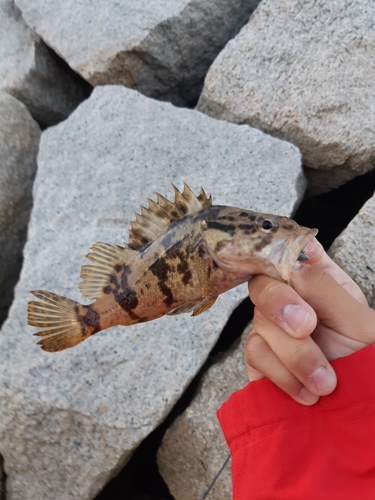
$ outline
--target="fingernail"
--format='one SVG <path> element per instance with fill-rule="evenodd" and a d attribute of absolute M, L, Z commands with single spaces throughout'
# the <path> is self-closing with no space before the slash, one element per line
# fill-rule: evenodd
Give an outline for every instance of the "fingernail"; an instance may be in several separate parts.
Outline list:
<path fill-rule="evenodd" d="M 282 315 L 285 321 L 290 328 L 295 332 L 299 332 L 305 325 L 309 319 L 310 313 L 304 309 L 297 305 L 291 304 L 285 306 L 283 310 Z"/>
<path fill-rule="evenodd" d="M 310 405 L 314 404 L 319 400 L 319 396 L 316 395 L 312 393 L 305 387 L 303 387 L 300 392 L 299 395 L 299 396 L 304 403 L 308 405 Z"/>
<path fill-rule="evenodd" d="M 324 394 L 328 394 L 332 392 L 336 386 L 337 379 L 335 373 L 331 371 L 325 367 L 320 367 L 315 370 L 310 378 L 318 393 L 322 395 Z"/>

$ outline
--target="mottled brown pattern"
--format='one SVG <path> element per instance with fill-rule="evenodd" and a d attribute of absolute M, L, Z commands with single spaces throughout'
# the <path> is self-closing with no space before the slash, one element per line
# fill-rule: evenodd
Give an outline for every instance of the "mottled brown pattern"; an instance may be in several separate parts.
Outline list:
<path fill-rule="evenodd" d="M 137 214 L 129 235 L 129 244 L 125 247 L 101 242 L 94 245 L 87 256 L 93 265 L 82 266 L 80 288 L 87 297 L 97 299 L 91 305 L 85 306 L 50 292 L 40 291 L 33 292 L 40 302 L 30 301 L 28 323 L 42 329 L 37 333 L 41 338 L 40 344 L 46 351 L 57 351 L 73 346 L 97 332 L 115 325 L 128 325 L 150 321 L 166 314 L 179 314 L 187 312 L 198 315 L 212 307 L 218 295 L 241 283 L 249 280 L 253 274 L 262 273 L 288 281 L 290 271 L 307 242 L 315 235 L 316 231 L 302 228 L 288 218 L 248 211 L 238 208 L 223 206 L 214 206 L 203 190 L 197 197 L 185 183 L 183 193 L 175 189 L 174 204 L 157 193 L 157 202 L 150 200 L 148 208 L 141 206 L 141 214 Z M 261 225 L 267 219 L 270 223 Z"/>

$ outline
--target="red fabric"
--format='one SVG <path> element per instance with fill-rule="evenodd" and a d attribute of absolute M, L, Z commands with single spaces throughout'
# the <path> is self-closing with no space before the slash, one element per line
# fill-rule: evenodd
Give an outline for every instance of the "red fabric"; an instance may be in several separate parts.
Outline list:
<path fill-rule="evenodd" d="M 233 500 L 301 500 L 308 499 L 331 500 L 375 500 L 375 344 L 344 358 L 332 362 L 338 378 L 338 386 L 331 395 L 323 397 L 313 406 L 305 407 L 295 402 L 267 379 L 253 382 L 231 396 L 218 411 L 218 417 L 232 455 Z"/>

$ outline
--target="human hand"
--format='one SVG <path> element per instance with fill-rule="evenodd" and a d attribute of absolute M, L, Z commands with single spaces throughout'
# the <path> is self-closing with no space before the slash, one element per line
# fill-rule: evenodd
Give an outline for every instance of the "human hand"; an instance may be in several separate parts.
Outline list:
<path fill-rule="evenodd" d="M 249 283 L 250 298 L 255 305 L 254 326 L 245 343 L 245 360 L 250 381 L 261 379 L 266 376 L 298 402 L 305 405 L 311 405 L 317 402 L 320 396 L 330 394 L 334 389 L 337 382 L 335 373 L 329 361 L 351 354 L 375 342 L 375 311 L 370 308 L 362 292 L 349 276 L 330 259 L 316 239 L 306 246 L 306 252 L 309 257 L 308 264 L 302 265 L 300 269 L 292 271 L 291 280 L 293 288 L 286 284 L 264 275 L 255 276 Z"/>

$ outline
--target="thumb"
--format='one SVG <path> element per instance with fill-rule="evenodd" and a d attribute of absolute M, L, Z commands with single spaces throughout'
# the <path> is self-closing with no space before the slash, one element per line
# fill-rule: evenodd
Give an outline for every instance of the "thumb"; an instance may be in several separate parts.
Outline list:
<path fill-rule="evenodd" d="M 319 261 L 311 265 L 304 265 L 300 269 L 292 271 L 291 280 L 293 287 L 297 292 L 315 311 L 320 323 L 346 337 L 370 344 L 375 342 L 375 311 L 369 308 L 363 294 L 354 282 L 324 253 Z"/>

